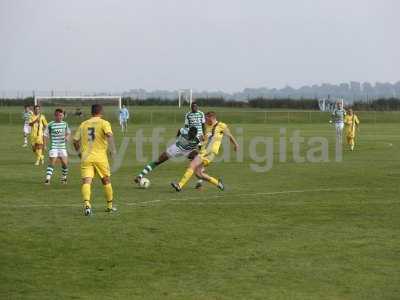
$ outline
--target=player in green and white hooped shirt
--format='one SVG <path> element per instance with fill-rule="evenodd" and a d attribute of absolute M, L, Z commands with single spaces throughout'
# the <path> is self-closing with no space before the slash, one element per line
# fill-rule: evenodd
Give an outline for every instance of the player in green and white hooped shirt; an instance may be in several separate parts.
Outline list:
<path fill-rule="evenodd" d="M 344 119 L 346 115 L 346 111 L 344 110 L 343 105 L 341 101 L 337 101 L 336 106 L 336 107 L 332 113 L 330 123 L 334 123 L 336 132 L 336 139 L 337 143 L 342 144 L 343 139 Z"/>
<path fill-rule="evenodd" d="M 31 106 L 29 105 L 25 105 L 24 108 L 23 118 L 24 122 L 23 130 L 24 138 L 24 145 L 23 143 L 22 147 L 27 147 L 28 145 L 28 137 L 31 131 L 31 127 L 29 125 L 30 119 L 33 113 L 32 114 Z"/>
<path fill-rule="evenodd" d="M 202 139 L 204 131 L 205 131 L 205 116 L 203 112 L 199 110 L 198 105 L 194 102 L 192 102 L 191 107 L 191 111 L 185 114 L 185 127 L 189 128 L 193 126 L 197 128 L 197 136 L 201 139 Z"/>
<path fill-rule="evenodd" d="M 56 109 L 54 114 L 55 120 L 49 123 L 46 130 L 45 135 L 48 146 L 49 152 L 49 163 L 46 171 L 46 175 L 45 184 L 49 184 L 53 173 L 55 164 L 58 159 L 61 161 L 62 172 L 61 183 L 66 184 L 67 180 L 68 170 L 68 155 L 66 146 L 71 132 L 67 123 L 63 121 L 64 115 L 63 109 Z"/>
<path fill-rule="evenodd" d="M 193 126 L 189 128 L 182 128 L 178 131 L 177 136 L 176 142 L 168 147 L 159 157 L 156 161 L 152 161 L 146 165 L 139 175 L 136 176 L 134 180 L 136 183 L 140 183 L 140 180 L 146 175 L 152 171 L 156 167 L 166 161 L 172 158 L 183 156 L 187 157 L 190 159 L 196 156 L 199 148 L 200 140 L 197 134 L 197 127 Z"/>

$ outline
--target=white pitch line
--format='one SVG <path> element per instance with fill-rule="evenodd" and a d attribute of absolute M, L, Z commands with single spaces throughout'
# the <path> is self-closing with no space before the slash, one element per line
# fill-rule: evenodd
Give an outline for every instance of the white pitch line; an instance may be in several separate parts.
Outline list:
<path fill-rule="evenodd" d="M 127 203 L 125 205 L 132 206 L 138 206 L 144 204 L 149 204 L 162 202 L 175 201 L 180 201 L 201 200 L 205 200 L 221 198 L 228 196 L 232 196 L 242 198 L 242 197 L 261 196 L 270 196 L 282 194 L 305 193 L 324 192 L 339 191 L 356 190 L 360 190 L 356 188 L 321 188 L 319 189 L 297 190 L 278 191 L 274 192 L 267 192 L 249 193 L 235 194 L 237 195 L 227 194 L 215 195 L 204 197 L 199 197 L 197 196 L 193 197 L 181 198 L 159 199 L 152 200 L 139 202 Z"/>
<path fill-rule="evenodd" d="M 294 190 L 281 191 L 269 192 L 245 193 L 237 194 L 226 193 L 220 192 L 220 195 L 214 195 L 206 196 L 198 197 L 200 196 L 181 198 L 157 199 L 153 200 L 137 202 L 130 202 L 122 204 L 125 206 L 144 206 L 147 204 L 151 204 L 163 202 L 176 201 L 204 200 L 215 199 L 234 196 L 240 198 L 246 197 L 263 196 L 270 196 L 286 194 L 306 193 L 325 192 L 345 191 L 352 190 L 360 190 L 360 188 L 348 188 L 322 188 L 316 189 Z M 37 204 L 8 205 L 1 204 L 0 207 L 5 208 L 36 208 L 34 207 L 43 208 L 81 207 L 81 204 L 55 204 L 39 203 Z"/>

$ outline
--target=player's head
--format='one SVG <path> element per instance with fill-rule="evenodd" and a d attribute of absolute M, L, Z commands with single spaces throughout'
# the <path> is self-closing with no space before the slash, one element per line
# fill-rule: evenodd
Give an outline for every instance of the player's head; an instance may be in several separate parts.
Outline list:
<path fill-rule="evenodd" d="M 197 131 L 198 131 L 196 127 L 194 126 L 192 126 L 189 128 L 188 135 L 190 139 L 194 139 L 197 135 Z"/>
<path fill-rule="evenodd" d="M 207 125 L 211 125 L 215 123 L 216 121 L 216 113 L 214 111 L 210 111 L 205 114 L 206 122 Z"/>
<path fill-rule="evenodd" d="M 91 108 L 91 114 L 94 116 L 98 116 L 102 114 L 103 108 L 101 104 L 93 104 Z"/>
<path fill-rule="evenodd" d="M 24 105 L 24 108 L 25 112 L 31 111 L 30 110 L 30 105 Z"/>
<path fill-rule="evenodd" d="M 198 106 L 196 102 L 192 102 L 191 107 L 192 112 L 197 112 L 198 110 Z"/>
<path fill-rule="evenodd" d="M 342 101 L 337 101 L 336 104 L 339 109 L 343 108 L 343 104 Z"/>
<path fill-rule="evenodd" d="M 64 116 L 64 111 L 60 108 L 56 108 L 58 109 L 55 109 L 54 115 L 55 119 L 57 122 L 61 122 L 62 121 Z"/>
<path fill-rule="evenodd" d="M 41 107 L 40 109 L 40 105 L 35 105 L 34 108 L 34 112 L 36 115 L 40 113 Z"/>
<path fill-rule="evenodd" d="M 126 108 L 126 105 L 124 104 L 123 103 L 122 108 Z"/>
<path fill-rule="evenodd" d="M 347 112 L 349 115 L 353 115 L 353 110 L 351 108 L 347 110 Z"/>

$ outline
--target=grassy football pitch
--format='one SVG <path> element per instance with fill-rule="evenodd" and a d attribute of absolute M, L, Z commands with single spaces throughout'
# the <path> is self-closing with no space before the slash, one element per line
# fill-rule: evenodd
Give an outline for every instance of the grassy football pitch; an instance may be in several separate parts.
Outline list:
<path fill-rule="evenodd" d="M 1 189 L 0 216 L 0 299 L 400 299 L 400 186 L 400 126 L 394 123 L 374 123 L 362 124 L 355 152 L 343 151 L 343 161 L 337 163 L 334 156 L 334 129 L 326 123 L 306 124 L 292 122 L 288 124 L 231 124 L 233 134 L 238 132 L 243 152 L 243 160 L 236 161 L 231 151 L 231 161 L 212 164 L 208 169 L 210 174 L 223 178 L 227 188 L 223 193 L 208 184 L 202 192 L 194 189 L 194 180 L 180 193 L 173 192 L 168 182 L 180 178 L 188 162 L 168 162 L 156 169 L 149 177 L 152 185 L 146 191 L 132 184 L 133 177 L 145 164 L 136 160 L 136 145 L 132 139 L 137 131 L 142 128 L 145 136 L 150 137 L 154 126 L 135 124 L 130 127 L 128 135 L 123 138 L 116 123 L 113 124 L 117 142 L 123 161 L 112 177 L 116 205 L 120 211 L 112 216 L 104 212 L 105 201 L 99 179 L 95 181 L 92 194 L 94 213 L 91 217 L 83 217 L 80 193 L 79 165 L 75 156 L 71 156 L 69 183 L 65 187 L 58 182 L 60 170 L 56 169 L 51 187 L 42 185 L 46 166 L 33 167 L 34 158 L 30 150 L 22 147 L 21 124 L 3 124 L 0 147 Z M 329 143 L 329 161 L 295 163 L 289 138 L 298 129 L 306 142 L 299 151 L 303 157 L 309 150 L 308 140 L 313 137 L 324 137 Z M 256 158 L 250 151 L 250 144 L 258 137 L 272 137 L 274 144 L 273 162 L 269 172 L 253 172 L 250 164 L 264 165 L 265 144 L 258 144 Z M 287 153 L 285 162 L 279 162 L 279 144 L 280 128 L 286 128 Z M 156 125 L 165 129 L 164 139 L 169 140 L 175 135 L 178 124 Z M 151 143 L 147 142 L 142 150 L 150 160 Z"/>

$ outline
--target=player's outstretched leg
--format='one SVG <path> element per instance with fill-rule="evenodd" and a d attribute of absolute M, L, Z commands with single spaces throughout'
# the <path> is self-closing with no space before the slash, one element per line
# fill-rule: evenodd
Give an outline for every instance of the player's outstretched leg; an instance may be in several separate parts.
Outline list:
<path fill-rule="evenodd" d="M 157 161 L 152 161 L 146 165 L 140 173 L 134 178 L 135 183 L 139 183 L 140 181 L 143 177 L 151 172 L 158 166 L 169 159 L 169 157 L 166 152 L 163 152 L 159 157 Z"/>
<path fill-rule="evenodd" d="M 134 181 L 137 183 L 139 183 L 142 178 L 149 173 L 153 171 L 153 169 L 157 167 L 157 165 L 155 161 L 152 161 L 148 163 L 139 174 L 135 177 Z"/>
<path fill-rule="evenodd" d="M 198 156 L 196 156 L 190 163 L 189 167 L 186 170 L 183 176 L 178 183 L 171 183 L 171 186 L 177 191 L 181 191 L 181 190 L 183 187 L 190 179 L 194 173 L 194 170 L 198 168 L 202 168 L 202 161 L 200 157 Z"/>
<path fill-rule="evenodd" d="M 201 178 L 212 184 L 216 186 L 217 186 L 222 192 L 225 188 L 221 179 L 219 179 L 219 180 L 209 175 L 204 172 L 204 168 L 201 167 L 201 168 L 196 169 L 196 175 Z"/>

